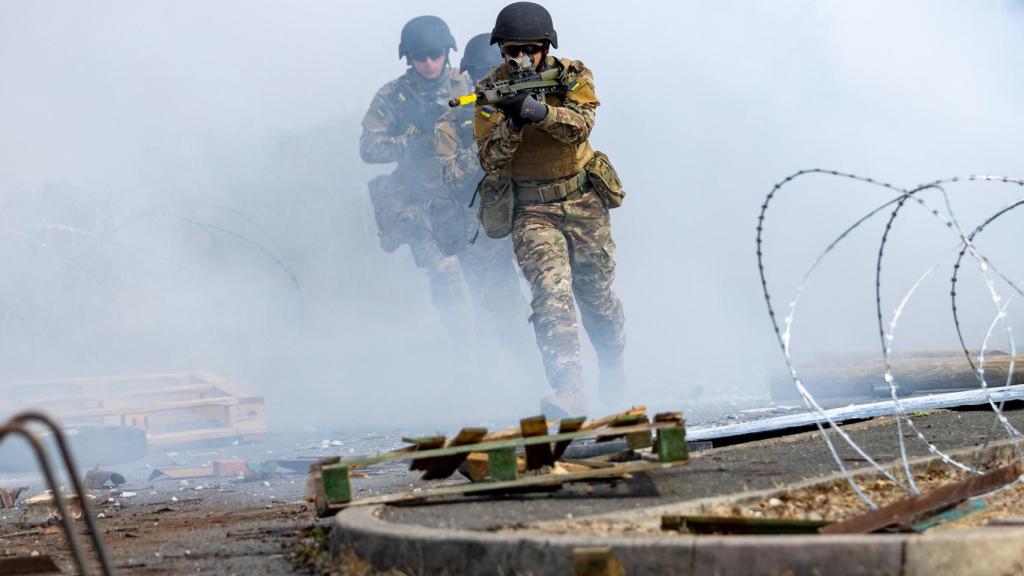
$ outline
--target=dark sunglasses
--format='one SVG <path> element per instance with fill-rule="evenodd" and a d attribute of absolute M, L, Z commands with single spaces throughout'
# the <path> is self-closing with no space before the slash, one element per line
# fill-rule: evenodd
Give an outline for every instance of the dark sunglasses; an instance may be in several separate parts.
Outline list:
<path fill-rule="evenodd" d="M 442 57 L 446 52 L 448 48 L 442 47 L 433 49 L 414 52 L 410 54 L 411 58 L 418 61 L 424 61 L 428 59 L 437 59 Z"/>
<path fill-rule="evenodd" d="M 533 44 L 526 44 L 522 45 L 506 45 L 502 47 L 502 50 L 505 55 L 515 58 L 521 54 L 532 55 L 542 52 L 544 47 L 543 45 Z"/>

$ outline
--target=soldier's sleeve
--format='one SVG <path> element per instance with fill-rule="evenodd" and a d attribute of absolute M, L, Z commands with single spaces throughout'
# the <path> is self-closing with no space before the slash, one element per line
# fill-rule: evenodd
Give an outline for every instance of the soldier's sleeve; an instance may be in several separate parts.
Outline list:
<path fill-rule="evenodd" d="M 509 164 L 522 141 L 522 132 L 512 129 L 502 112 L 491 105 L 477 106 L 474 118 L 474 134 L 478 147 L 478 157 L 481 167 L 488 173 L 498 173 Z"/>
<path fill-rule="evenodd" d="M 569 66 L 573 74 L 567 87 L 566 98 L 561 106 L 549 105 L 549 112 L 545 119 L 537 123 L 537 127 L 560 141 L 572 144 L 578 144 L 588 139 L 595 122 L 596 110 L 600 103 L 595 92 L 592 72 L 580 62 L 576 61 Z"/>
<path fill-rule="evenodd" d="M 403 155 L 405 148 L 405 136 L 393 136 L 392 126 L 396 117 L 382 90 L 376 94 L 362 122 L 363 130 L 360 140 L 360 155 L 364 162 L 371 163 L 386 163 L 398 161 Z"/>
<path fill-rule="evenodd" d="M 452 123 L 460 120 L 453 114 L 444 117 L 437 127 L 437 143 L 436 152 L 441 161 L 442 179 L 446 185 L 455 188 L 460 188 L 466 185 L 478 174 L 480 167 L 477 157 L 475 142 L 463 143 L 459 137 L 457 127 Z"/>

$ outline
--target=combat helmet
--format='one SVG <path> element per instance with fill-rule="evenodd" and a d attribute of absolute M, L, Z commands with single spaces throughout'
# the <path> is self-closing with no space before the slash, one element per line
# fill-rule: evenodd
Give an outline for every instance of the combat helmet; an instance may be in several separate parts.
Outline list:
<path fill-rule="evenodd" d="M 548 40 L 553 48 L 558 48 L 557 36 L 550 13 L 541 5 L 531 2 L 523 2 L 511 3 L 501 10 L 496 19 L 495 25 L 490 37 L 490 44 L 505 41 Z"/>
<path fill-rule="evenodd" d="M 483 33 L 475 36 L 469 40 L 465 46 L 464 53 L 460 63 L 460 72 L 468 72 L 472 78 L 478 79 L 484 76 L 489 70 L 502 63 L 503 59 L 500 50 L 489 42 L 489 34 Z"/>
<path fill-rule="evenodd" d="M 399 59 L 417 52 L 427 51 L 439 48 L 448 48 L 457 51 L 456 42 L 447 24 L 441 18 L 431 15 L 417 16 L 409 21 L 402 27 L 399 49 Z"/>

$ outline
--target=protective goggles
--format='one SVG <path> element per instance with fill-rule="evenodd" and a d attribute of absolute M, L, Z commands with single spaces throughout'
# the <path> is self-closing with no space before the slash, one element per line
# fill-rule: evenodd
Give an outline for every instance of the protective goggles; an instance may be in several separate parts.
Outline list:
<path fill-rule="evenodd" d="M 501 48 L 503 53 L 508 56 L 513 58 L 517 57 L 521 54 L 532 56 L 543 51 L 544 47 L 542 44 L 515 44 L 511 45 L 503 45 Z"/>
<path fill-rule="evenodd" d="M 429 58 L 435 60 L 440 58 L 446 54 L 447 49 L 445 46 L 431 49 L 412 52 L 411 51 L 410 56 L 413 60 L 424 61 Z"/>

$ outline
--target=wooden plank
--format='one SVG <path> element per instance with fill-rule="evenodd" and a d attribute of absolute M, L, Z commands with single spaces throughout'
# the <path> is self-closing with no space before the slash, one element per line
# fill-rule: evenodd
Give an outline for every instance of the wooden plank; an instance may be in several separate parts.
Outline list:
<path fill-rule="evenodd" d="M 402 440 L 414 444 L 414 448 L 413 452 L 420 452 L 433 450 L 444 447 L 446 442 L 445 436 L 433 436 L 435 437 L 413 438 L 402 438 Z M 429 462 L 430 458 L 417 458 L 412 460 L 410 466 L 410 470 L 421 470 L 425 471 L 429 469 Z"/>
<path fill-rule="evenodd" d="M 966 502 L 950 510 L 943 512 L 931 517 L 926 520 L 910 526 L 910 530 L 917 533 L 923 533 L 935 527 L 945 523 L 955 521 L 978 513 L 986 509 L 986 503 L 981 499 L 968 499 Z"/>
<path fill-rule="evenodd" d="M 554 460 L 551 449 L 551 445 L 547 443 L 540 443 L 531 445 L 525 447 L 526 457 L 526 466 L 527 470 L 537 470 L 547 466 L 549 467 L 554 464 Z M 522 437 L 525 438 L 543 436 L 548 434 L 547 421 L 544 416 L 535 416 L 537 417 L 524 418 L 520 422 Z"/>
<path fill-rule="evenodd" d="M 734 517 L 721 517 L 694 515 L 663 515 L 661 521 L 661 529 L 693 534 L 736 534 L 753 535 L 813 534 L 830 523 L 823 521 Z"/>
<path fill-rule="evenodd" d="M 211 477 L 214 472 L 212 464 L 201 466 L 179 466 L 163 467 L 158 469 L 154 469 L 148 480 L 158 479 L 164 477 L 172 479 L 185 479 Z"/>
<path fill-rule="evenodd" d="M 583 430 L 594 430 L 609 425 L 626 417 L 646 414 L 646 407 L 635 407 L 628 410 L 586 422 L 581 428 Z"/>
<path fill-rule="evenodd" d="M 252 398 L 229 397 L 222 397 L 161 403 L 148 406 L 134 406 L 119 408 L 107 408 L 83 410 L 59 414 L 62 420 L 68 420 L 78 418 L 150 414 L 178 410 L 211 406 L 224 407 L 233 406 L 248 401 L 252 401 Z"/>
<path fill-rule="evenodd" d="M 51 556 L 47 555 L 39 555 L 37 556 L 16 556 L 0 558 L 0 576 L 17 575 L 44 574 L 61 574 L 62 570 L 57 566 Z"/>
<path fill-rule="evenodd" d="M 150 397 L 177 394 L 221 393 L 216 387 L 210 384 L 187 384 L 164 388 L 140 390 L 118 395 L 114 398 L 98 398 L 70 397 L 66 395 L 57 395 L 30 397 L 19 403 L 21 404 L 44 405 L 55 404 L 91 402 L 99 403 L 108 409 L 123 405 L 128 406 L 132 400 Z M 222 392 L 220 396 L 227 396 Z M 19 399 L 25 398 L 19 395 Z"/>
<path fill-rule="evenodd" d="M 896 524 L 907 523 L 915 517 L 962 501 L 968 498 L 989 492 L 1013 482 L 1024 473 L 1024 464 L 1017 463 L 999 468 L 981 475 L 973 475 L 964 480 L 942 486 L 926 494 L 913 495 L 865 513 L 822 528 L 820 534 L 854 534 L 874 532 Z"/>
<path fill-rule="evenodd" d="M 156 433 L 147 433 L 147 443 L 151 446 L 171 446 L 242 437 L 259 437 L 266 433 L 267 427 L 264 422 L 235 425 L 219 428 L 194 429 L 181 431 Z"/>
<path fill-rule="evenodd" d="M 427 499 L 467 494 L 476 494 L 499 493 L 535 488 L 555 487 L 568 482 L 595 480 L 627 477 L 633 474 L 667 469 L 686 464 L 688 461 L 668 463 L 638 461 L 621 464 L 611 469 L 600 469 L 564 474 L 548 474 L 522 477 L 515 480 L 495 482 L 468 483 L 437 488 L 429 488 L 414 492 L 399 493 L 355 500 L 345 503 L 328 502 L 322 511 L 318 508 L 319 513 L 323 517 L 350 506 L 357 506 L 419 501 Z M 311 478 L 315 483 L 318 476 L 312 475 Z M 321 490 L 314 485 L 314 490 Z"/>
<path fill-rule="evenodd" d="M 666 429 L 680 429 L 679 424 L 672 422 L 657 422 L 612 429 L 604 428 L 592 430 L 582 430 L 574 432 L 527 438 L 522 438 L 488 442 L 464 446 L 447 447 L 415 453 L 417 458 L 429 458 L 469 452 L 484 452 L 501 448 L 513 448 L 524 447 L 529 445 L 587 438 L 600 438 L 608 436 L 622 436 L 626 434 L 648 430 L 654 431 Z M 343 465 L 349 467 L 360 465 L 368 465 L 391 461 L 402 460 L 409 458 L 409 452 L 388 452 L 373 456 L 338 462 L 331 465 Z"/>
<path fill-rule="evenodd" d="M 443 479 L 452 475 L 469 455 L 469 453 L 463 453 L 431 459 L 426 462 L 425 472 L 422 478 L 428 480 Z M 479 443 L 485 436 L 487 432 L 486 428 L 464 428 L 448 443 L 448 447 Z"/>
<path fill-rule="evenodd" d="M 561 434 L 575 432 L 580 430 L 586 421 L 584 417 L 566 419 L 560 422 L 558 432 Z M 555 443 L 553 451 L 553 457 L 556 461 L 562 457 L 573 440 L 568 440 Z"/>

